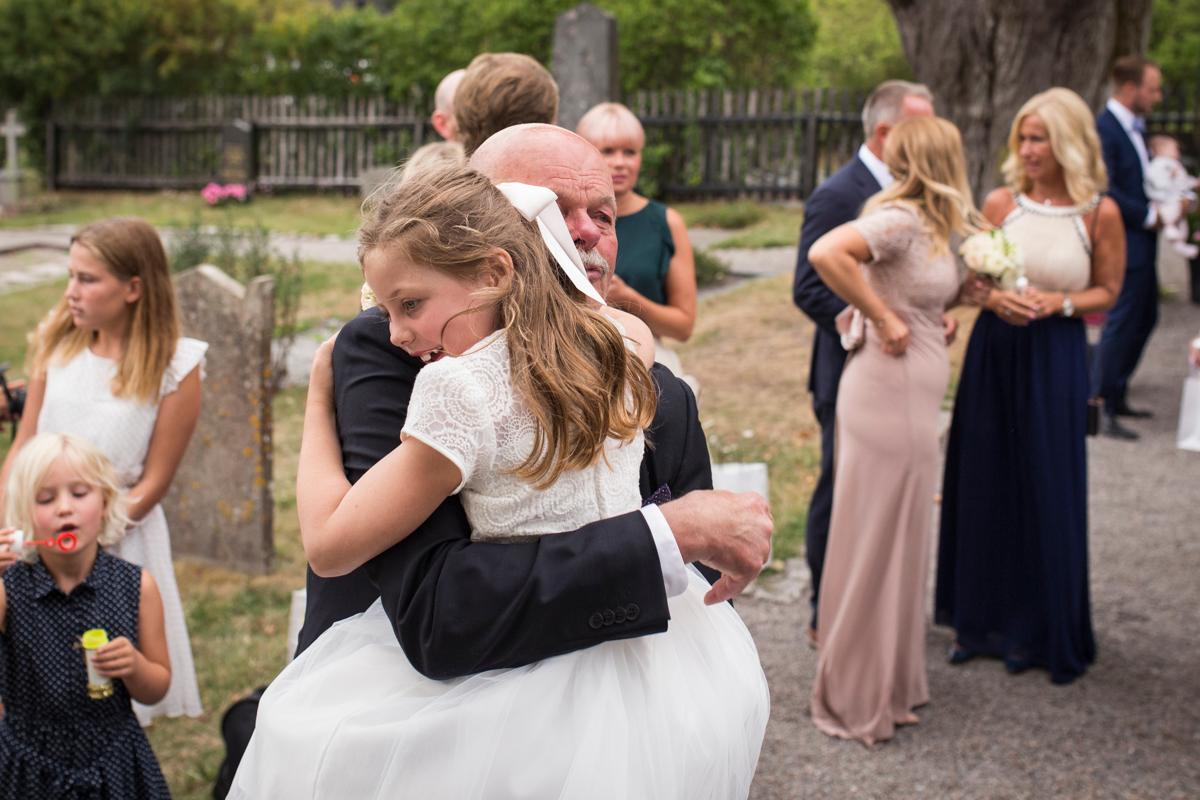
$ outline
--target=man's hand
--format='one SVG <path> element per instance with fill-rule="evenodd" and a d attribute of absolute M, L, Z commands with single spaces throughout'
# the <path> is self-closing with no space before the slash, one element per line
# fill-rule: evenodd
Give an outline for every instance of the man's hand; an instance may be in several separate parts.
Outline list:
<path fill-rule="evenodd" d="M 753 492 L 737 493 L 715 490 L 701 490 L 691 492 L 660 507 L 673 532 L 685 563 L 700 561 L 720 571 L 723 575 L 704 597 L 709 605 L 735 598 L 761 571 L 770 554 L 770 541 L 773 531 L 773 520 L 768 503 L 758 494 Z"/>

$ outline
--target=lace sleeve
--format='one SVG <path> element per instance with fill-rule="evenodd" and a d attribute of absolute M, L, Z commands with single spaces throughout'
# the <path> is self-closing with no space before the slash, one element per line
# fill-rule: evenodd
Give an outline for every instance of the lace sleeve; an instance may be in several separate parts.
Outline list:
<path fill-rule="evenodd" d="M 491 466 L 496 450 L 495 428 L 488 401 L 488 391 L 461 358 L 444 358 L 421 369 L 415 382 L 402 435 L 419 440 L 442 454 L 459 468 L 462 478 L 453 493 L 458 493 L 474 474 Z"/>
<path fill-rule="evenodd" d="M 161 391 L 162 396 L 172 393 L 178 389 L 179 385 L 192 370 L 199 366 L 201 381 L 204 377 L 205 356 L 208 346 L 207 342 L 182 336 L 177 342 L 175 352 L 163 376 Z"/>
<path fill-rule="evenodd" d="M 920 219 L 915 211 L 905 206 L 897 204 L 883 206 L 875 209 L 851 223 L 866 241 L 872 254 L 871 264 L 892 264 L 915 244 L 915 240 L 924 235 L 924 228 Z"/>

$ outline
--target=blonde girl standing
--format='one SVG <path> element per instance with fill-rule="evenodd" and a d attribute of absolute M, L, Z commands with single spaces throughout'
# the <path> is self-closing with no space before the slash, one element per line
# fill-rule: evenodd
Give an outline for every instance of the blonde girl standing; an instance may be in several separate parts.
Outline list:
<path fill-rule="evenodd" d="M 171 677 L 160 597 L 155 579 L 146 571 L 103 550 L 121 538 L 129 522 L 114 471 L 102 454 L 83 440 L 60 434 L 42 434 L 28 441 L 11 466 L 6 492 L 7 518 L 24 531 L 23 560 L 8 567 L 0 585 L 0 652 L 4 716 L 0 723 L 0 798 L 94 797 L 168 799 L 170 794 L 156 759 L 131 707 L 131 700 L 153 705 L 166 694 Z M 97 639 L 108 642 L 95 649 L 90 676 L 80 645 L 95 646 Z M 0 534 L 12 549 L 18 531 L 7 527 Z"/>

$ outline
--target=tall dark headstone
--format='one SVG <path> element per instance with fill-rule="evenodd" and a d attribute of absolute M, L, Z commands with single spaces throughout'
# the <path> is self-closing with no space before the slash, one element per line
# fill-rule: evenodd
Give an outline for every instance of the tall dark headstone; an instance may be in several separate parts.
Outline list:
<path fill-rule="evenodd" d="M 235 119 L 225 124 L 222 129 L 220 143 L 220 161 L 218 181 L 223 184 L 241 184 L 250 188 L 255 178 L 254 160 L 255 152 L 253 125 L 245 120 Z"/>
<path fill-rule="evenodd" d="M 619 99 L 617 27 L 615 18 L 590 3 L 583 3 L 559 15 L 555 25 L 552 61 L 552 71 L 559 88 L 560 102 L 558 124 L 572 131 L 585 112 L 598 103 Z"/>

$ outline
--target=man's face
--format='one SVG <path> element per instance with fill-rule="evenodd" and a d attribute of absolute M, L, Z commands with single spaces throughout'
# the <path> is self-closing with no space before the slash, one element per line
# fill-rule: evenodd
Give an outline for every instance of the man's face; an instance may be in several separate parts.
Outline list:
<path fill-rule="evenodd" d="M 1147 115 L 1162 101 L 1162 93 L 1161 89 L 1162 79 L 1161 71 L 1156 66 L 1147 66 L 1144 71 L 1142 82 L 1137 87 L 1132 97 L 1131 110 L 1140 115 Z"/>
<path fill-rule="evenodd" d="M 610 171 L 603 157 L 591 144 L 565 130 L 540 128 L 512 146 L 512 155 L 496 168 L 482 170 L 495 182 L 514 181 L 543 186 L 555 192 L 568 229 L 587 269 L 589 280 L 601 296 L 607 296 L 617 255 L 617 241 L 615 227 L 616 205 Z"/>

